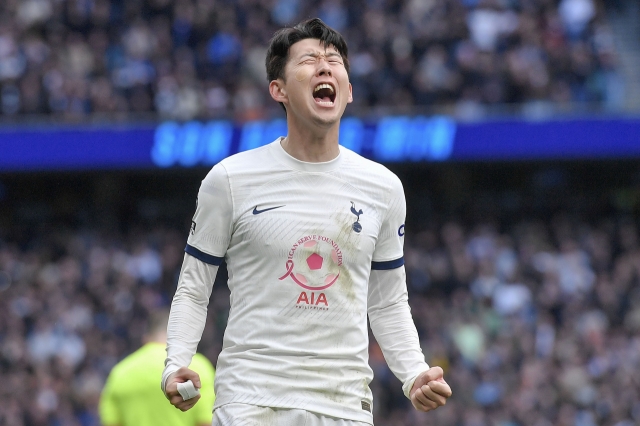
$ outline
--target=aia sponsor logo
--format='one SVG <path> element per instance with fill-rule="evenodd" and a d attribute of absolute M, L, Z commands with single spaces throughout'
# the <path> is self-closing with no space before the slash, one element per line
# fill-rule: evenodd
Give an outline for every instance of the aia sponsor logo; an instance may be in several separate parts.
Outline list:
<path fill-rule="evenodd" d="M 278 279 L 282 280 L 290 279 L 305 290 L 300 293 L 296 303 L 297 307 L 305 309 L 328 309 L 329 305 L 326 295 L 320 291 L 330 288 L 338 280 L 343 260 L 342 252 L 338 244 L 328 237 L 313 234 L 303 237 L 296 241 L 290 250 L 285 264 L 286 272 Z"/>
<path fill-rule="evenodd" d="M 296 308 L 300 309 L 321 310 L 328 310 L 329 307 L 327 299 L 325 294 L 321 292 L 322 293 L 308 292 L 302 291 L 298 297 L 296 304 Z"/>

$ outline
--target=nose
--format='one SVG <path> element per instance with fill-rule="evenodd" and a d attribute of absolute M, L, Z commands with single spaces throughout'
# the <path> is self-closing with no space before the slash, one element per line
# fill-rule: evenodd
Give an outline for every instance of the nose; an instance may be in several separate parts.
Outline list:
<path fill-rule="evenodd" d="M 326 57 L 322 56 L 323 57 L 318 58 L 318 63 L 317 76 L 330 76 L 332 75 L 331 68 Z"/>

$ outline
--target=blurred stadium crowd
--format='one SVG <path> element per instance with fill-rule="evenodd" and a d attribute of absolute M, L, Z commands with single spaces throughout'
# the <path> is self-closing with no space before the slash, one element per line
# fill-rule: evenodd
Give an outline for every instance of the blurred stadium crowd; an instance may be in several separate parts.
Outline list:
<path fill-rule="evenodd" d="M 626 426 L 640 424 L 640 233 L 637 222 L 618 214 L 591 224 L 561 213 L 548 221 L 533 217 L 501 225 L 488 220 L 469 223 L 449 219 L 440 224 L 424 222 L 422 231 L 408 236 L 405 253 L 411 306 L 427 361 L 442 366 L 455 394 L 445 407 L 427 415 L 413 410 L 401 391 L 400 383 L 390 372 L 374 339 L 370 346 L 370 363 L 374 371 L 375 418 L 378 426 L 410 426 L 431 424 L 457 426 Z M 120 234 L 110 229 L 65 230 L 57 226 L 49 226 L 35 238 L 21 239 L 5 229 L 0 236 L 0 285 L 0 424 L 15 426 L 97 426 L 96 407 L 102 386 L 112 365 L 139 346 L 146 316 L 156 307 L 168 305 L 173 294 L 186 238 L 185 232 L 162 227 L 147 230 L 135 229 Z M 216 362 L 229 307 L 225 272 L 221 272 L 215 285 L 200 351 Z"/>
<path fill-rule="evenodd" d="M 180 119 L 227 117 L 243 121 L 282 113 L 268 96 L 264 61 L 266 45 L 276 29 L 316 15 L 344 34 L 350 49 L 351 75 L 356 100 L 349 112 L 366 111 L 441 111 L 461 117 L 475 117 L 492 108 L 504 109 L 505 105 L 522 110 L 561 110 L 579 105 L 614 111 L 622 106 L 624 94 L 612 35 L 604 11 L 618 1 L 586 0 L 325 0 L 314 2 L 287 0 L 3 0 L 0 5 L 0 112 L 7 117 L 42 113 L 58 119 L 81 120 L 89 116 L 128 119 L 151 114 Z"/>

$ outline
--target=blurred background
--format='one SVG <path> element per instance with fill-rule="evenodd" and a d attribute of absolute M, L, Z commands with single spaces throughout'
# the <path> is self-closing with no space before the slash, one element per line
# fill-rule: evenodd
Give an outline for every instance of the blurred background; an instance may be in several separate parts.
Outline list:
<path fill-rule="evenodd" d="M 148 313 L 171 302 L 200 181 L 214 163 L 233 153 L 265 144 L 286 132 L 283 112 L 268 96 L 263 56 L 273 31 L 315 15 L 342 33 L 348 42 L 354 98 L 341 125 L 341 143 L 397 172 L 405 187 L 408 209 L 405 255 L 411 306 L 427 362 L 442 366 L 455 394 L 445 407 L 424 416 L 412 410 L 373 339 L 370 346 L 376 426 L 628 426 L 640 424 L 640 6 L 635 0 L 246 0 L 3 0 L 0 5 L 0 378 L 0 426 L 98 426 L 97 403 L 106 376 L 115 363 L 139 347 Z M 216 280 L 200 351 L 216 362 L 229 308 L 224 267 Z"/>

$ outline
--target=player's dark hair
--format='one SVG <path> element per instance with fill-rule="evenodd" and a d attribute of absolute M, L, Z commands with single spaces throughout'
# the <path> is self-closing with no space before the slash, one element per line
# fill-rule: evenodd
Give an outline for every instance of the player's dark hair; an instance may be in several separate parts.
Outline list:
<path fill-rule="evenodd" d="M 290 47 L 294 44 L 302 40 L 311 38 L 320 40 L 325 48 L 332 46 L 339 52 L 342 57 L 346 71 L 349 72 L 348 49 L 345 41 L 341 34 L 328 26 L 320 18 L 313 18 L 301 22 L 293 27 L 282 28 L 275 33 L 271 40 L 267 51 L 265 65 L 266 63 L 267 79 L 269 82 L 280 78 L 284 79 L 284 70 L 288 59 Z"/>

